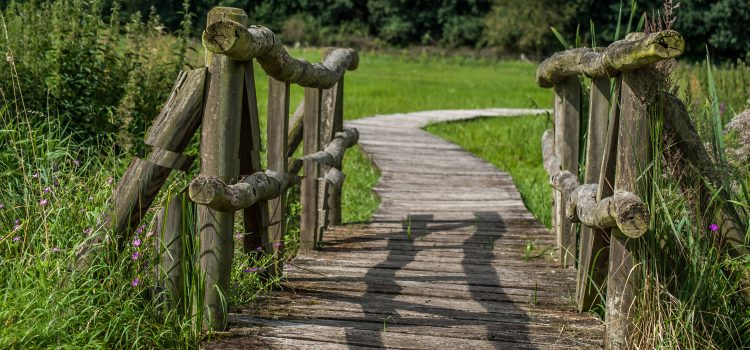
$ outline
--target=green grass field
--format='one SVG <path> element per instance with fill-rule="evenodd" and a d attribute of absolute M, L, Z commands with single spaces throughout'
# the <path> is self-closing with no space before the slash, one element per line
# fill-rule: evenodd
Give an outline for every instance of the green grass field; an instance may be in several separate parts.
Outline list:
<path fill-rule="evenodd" d="M 415 57 L 364 52 L 360 56 L 359 69 L 346 73 L 345 86 L 345 119 L 355 119 L 375 115 L 439 109 L 464 109 L 502 107 L 530 108 L 535 107 L 550 108 L 552 100 L 551 91 L 536 86 L 534 75 L 537 66 L 532 62 L 483 60 L 457 57 Z M 343 195 L 343 220 L 349 222 L 367 220 L 377 208 L 377 199 L 371 190 L 379 178 L 376 170 L 372 169 L 366 156 L 355 147 L 347 152 L 344 167 L 347 178 Z M 266 83 L 265 75 L 259 67 L 255 70 L 261 111 L 265 110 Z M 289 53 L 295 57 L 302 57 L 312 62 L 320 61 L 320 50 L 293 50 Z M 292 110 L 301 100 L 304 92 L 298 87 L 292 87 Z"/>

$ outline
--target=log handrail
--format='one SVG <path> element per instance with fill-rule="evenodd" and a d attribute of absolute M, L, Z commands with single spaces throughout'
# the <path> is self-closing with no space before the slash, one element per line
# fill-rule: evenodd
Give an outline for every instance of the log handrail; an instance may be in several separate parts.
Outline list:
<path fill-rule="evenodd" d="M 240 23 L 226 18 L 208 25 L 202 35 L 202 41 L 206 49 L 216 54 L 222 54 L 236 61 L 245 61 L 256 59 L 267 74 L 277 80 L 300 85 L 304 87 L 323 88 L 331 88 L 342 78 L 346 70 L 356 70 L 359 62 L 357 50 L 336 48 L 329 50 L 322 63 L 312 64 L 302 59 L 296 59 L 290 56 L 277 36 L 269 29 L 263 26 L 254 25 L 246 27 Z"/>
<path fill-rule="evenodd" d="M 676 57 L 683 53 L 685 44 L 681 35 L 677 31 L 667 30 L 650 34 L 632 33 L 622 40 L 617 41 L 606 48 L 578 48 L 559 52 L 542 62 L 539 66 L 536 73 L 536 79 L 539 86 L 549 88 L 572 76 L 584 75 L 592 78 L 603 77 L 614 77 L 618 72 L 630 71 L 651 65 L 657 62 Z"/>

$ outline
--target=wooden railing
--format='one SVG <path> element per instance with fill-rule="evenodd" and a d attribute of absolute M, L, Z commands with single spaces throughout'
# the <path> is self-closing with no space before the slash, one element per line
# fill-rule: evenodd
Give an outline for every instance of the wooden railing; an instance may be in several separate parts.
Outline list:
<path fill-rule="evenodd" d="M 203 287 L 203 328 L 221 331 L 226 328 L 230 276 L 234 247 L 234 213 L 242 209 L 244 222 L 243 245 L 246 252 L 253 253 L 259 247 L 274 260 L 272 266 L 266 273 L 269 278 L 282 276 L 286 215 L 285 191 L 301 180 L 301 249 L 313 249 L 321 240 L 326 226 L 340 223 L 341 189 L 344 179 L 341 169 L 344 152 L 358 141 L 358 132 L 354 129 L 343 129 L 344 73 L 358 67 L 358 53 L 351 49 L 332 49 L 326 52 L 322 63 L 314 64 L 290 57 L 274 33 L 262 26 L 247 26 L 246 12 L 235 8 L 215 8 L 210 11 L 202 40 L 206 50 L 206 67 L 181 73 L 167 102 L 148 133 L 145 143 L 154 149 L 145 159 L 134 159 L 117 185 L 113 198 L 113 209 L 101 221 L 101 230 L 91 236 L 79 251 L 78 268 L 88 266 L 101 242 L 115 241 L 121 251 L 127 246 L 173 169 L 187 171 L 195 159 L 182 154 L 200 125 L 200 175 L 191 182 L 188 189 L 173 195 L 155 218 L 154 227 L 159 238 L 157 280 L 176 304 L 182 303 L 183 279 L 181 264 L 185 233 L 183 209 L 197 204 L 197 232 L 200 238 L 199 266 Z M 267 121 L 267 169 L 261 169 L 261 134 L 256 96 L 253 60 L 257 61 L 269 77 Z M 304 86 L 304 101 L 289 121 L 290 83 Z M 302 142 L 305 156 L 300 159 L 291 158 Z M 302 169 L 303 177 L 296 175 Z"/>
<path fill-rule="evenodd" d="M 640 262 L 638 253 L 644 243 L 643 235 L 649 230 L 651 215 L 645 202 L 651 189 L 650 168 L 655 157 L 663 157 L 677 163 L 672 167 L 683 172 L 677 177 L 684 190 L 705 194 L 707 190 L 701 179 L 712 179 L 709 156 L 698 136 L 681 101 L 669 93 L 665 79 L 654 66 L 659 62 L 679 56 L 684 50 L 684 41 L 677 32 L 669 30 L 650 34 L 634 33 L 606 48 L 580 48 L 557 53 L 540 64 L 537 71 L 537 84 L 554 89 L 554 129 L 544 133 L 542 140 L 544 166 L 549 174 L 553 192 L 553 228 L 558 238 L 560 263 L 565 266 L 579 265 L 576 298 L 579 311 L 587 311 L 600 302 L 600 295 L 606 294 L 606 347 L 613 349 L 627 348 L 633 330 L 632 317 L 635 293 L 642 284 L 642 275 L 634 271 Z M 717 213 L 725 241 L 731 247 L 730 254 L 746 254 L 744 231 L 738 227 L 730 206 L 726 206 Z M 587 128 L 580 128 L 581 112 L 581 74 L 591 79 Z M 655 113 L 664 117 L 664 140 L 651 140 L 649 116 Z M 585 132 L 585 164 L 579 177 L 579 146 Z M 665 142 L 664 154 L 652 154 L 653 142 Z M 577 245 L 575 224 L 582 223 Z"/>

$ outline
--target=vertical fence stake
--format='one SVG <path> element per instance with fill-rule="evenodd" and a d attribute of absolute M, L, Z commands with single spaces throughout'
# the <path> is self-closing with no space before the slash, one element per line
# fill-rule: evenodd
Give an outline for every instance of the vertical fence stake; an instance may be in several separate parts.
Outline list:
<path fill-rule="evenodd" d="M 588 311 L 602 299 L 599 297 L 600 289 L 605 286 L 607 276 L 608 256 L 608 233 L 604 230 L 581 225 L 579 251 L 579 261 L 577 281 L 577 302 L 579 311 Z M 610 78 L 594 78 L 591 85 L 585 170 L 584 184 L 596 184 L 599 180 L 602 161 L 607 134 L 610 96 Z"/>
<path fill-rule="evenodd" d="M 156 251 L 159 261 L 156 267 L 157 288 L 166 292 L 168 306 L 182 311 L 186 303 L 183 299 L 184 293 L 184 275 L 183 266 L 185 257 L 183 256 L 184 246 L 188 242 L 183 242 L 183 236 L 187 234 L 184 219 L 190 210 L 184 211 L 185 206 L 191 205 L 185 190 L 170 198 L 163 208 L 157 213 L 153 227 L 156 244 Z"/>
<path fill-rule="evenodd" d="M 201 138 L 201 174 L 215 176 L 228 184 L 234 183 L 239 172 L 239 146 L 244 80 L 244 63 L 232 61 L 224 55 L 214 55 L 210 58 L 208 91 L 206 95 Z M 231 266 L 233 254 L 233 235 L 234 213 L 217 211 L 204 206 L 198 206 L 198 221 L 201 244 L 200 263 L 205 285 L 203 324 L 203 328 L 218 331 L 226 329 Z M 208 25 L 215 21 L 228 18 L 244 24 L 248 17 L 242 10 L 222 7 L 212 9 L 208 15 Z"/>
<path fill-rule="evenodd" d="M 646 72 L 642 70 L 623 73 L 622 78 L 619 127 L 615 184 L 615 192 L 628 191 L 636 194 L 643 199 L 648 192 L 643 186 L 648 186 L 649 180 L 645 170 L 651 158 L 651 147 L 649 125 L 648 105 L 642 99 L 648 92 Z M 642 284 L 642 276 L 638 266 L 638 251 L 643 242 L 643 238 L 631 239 L 625 236 L 615 227 L 611 233 L 609 275 L 607 294 L 607 317 L 606 348 L 611 349 L 623 349 L 628 347 L 633 329 L 632 320 L 630 314 L 635 298 L 634 294 Z"/>
<path fill-rule="evenodd" d="M 269 76 L 268 102 L 267 135 L 268 146 L 267 151 L 267 169 L 282 173 L 287 172 L 287 148 L 289 106 L 290 84 L 278 81 Z M 273 265 L 271 273 L 273 277 L 280 277 L 283 272 L 283 259 L 284 251 L 283 240 L 286 229 L 286 193 L 281 193 L 278 197 L 267 202 L 270 219 L 270 224 L 268 230 L 268 239 L 271 243 L 265 250 L 273 255 Z"/>
<path fill-rule="evenodd" d="M 332 125 L 331 140 L 335 134 L 343 129 L 343 111 L 344 89 L 344 79 L 343 78 L 331 89 L 334 100 L 334 107 Z M 341 196 L 344 188 L 338 189 L 334 186 L 328 186 L 327 210 L 328 224 L 331 225 L 337 225 L 341 224 Z M 338 169 L 343 171 L 343 161 L 342 164 L 342 169 Z"/>
<path fill-rule="evenodd" d="M 302 182 L 301 193 L 301 204 L 302 208 L 300 224 L 300 229 L 301 243 L 303 250 L 311 250 L 315 248 L 318 241 L 319 208 L 318 207 L 318 179 L 320 176 L 320 165 L 310 160 L 304 161 L 303 174 L 304 178 Z M 321 89 L 313 88 L 305 88 L 305 109 L 303 119 L 303 153 L 306 155 L 314 153 L 320 150 L 320 144 L 319 140 L 321 125 Z"/>
<path fill-rule="evenodd" d="M 580 79 L 576 77 L 569 77 L 554 87 L 554 102 L 555 151 L 563 170 L 569 170 L 574 176 L 578 174 L 579 127 L 580 109 Z M 562 266 L 571 266 L 575 264 L 576 250 L 576 240 L 575 233 L 571 228 L 571 223 L 565 214 L 565 200 L 559 191 L 555 191 L 555 201 L 556 213 L 555 220 L 557 239 L 560 250 L 558 255 Z"/>

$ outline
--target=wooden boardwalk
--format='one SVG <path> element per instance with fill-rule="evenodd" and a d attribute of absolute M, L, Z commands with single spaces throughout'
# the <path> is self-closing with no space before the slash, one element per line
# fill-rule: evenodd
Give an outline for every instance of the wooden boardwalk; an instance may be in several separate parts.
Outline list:
<path fill-rule="evenodd" d="M 349 122 L 347 126 L 357 128 L 361 133 L 360 144 L 383 174 L 375 189 L 382 203 L 370 223 L 340 226 L 326 232 L 324 250 L 301 255 L 285 267 L 289 276 L 282 291 L 275 293 L 256 310 L 237 310 L 229 316 L 234 337 L 203 344 L 208 348 L 351 349 L 359 348 L 448 349 L 544 349 L 601 348 L 604 326 L 597 318 L 574 311 L 575 270 L 560 268 L 550 253 L 555 243 L 555 237 L 527 211 L 509 175 L 455 145 L 420 130 L 426 123 L 477 117 L 533 114 L 528 110 L 490 109 L 462 111 L 434 111 L 372 117 Z"/>

